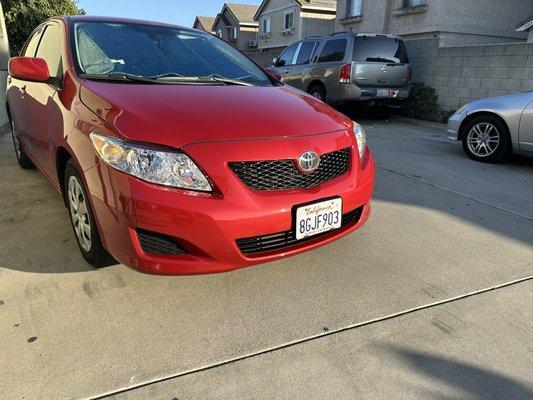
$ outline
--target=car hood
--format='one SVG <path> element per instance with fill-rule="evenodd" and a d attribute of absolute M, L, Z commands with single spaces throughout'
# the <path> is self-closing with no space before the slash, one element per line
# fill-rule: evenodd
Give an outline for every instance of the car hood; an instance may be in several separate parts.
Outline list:
<path fill-rule="evenodd" d="M 524 92 L 526 93 L 521 93 L 502 96 L 490 97 L 473 101 L 466 106 L 466 111 L 471 112 L 483 110 L 499 112 L 516 111 L 521 113 L 524 108 L 533 100 L 533 92 Z"/>
<path fill-rule="evenodd" d="M 124 139 L 136 141 L 154 143 L 178 148 L 185 145 L 197 142 L 277 138 L 317 134 L 347 129 L 351 126 L 351 121 L 330 107 L 305 93 L 286 86 L 262 87 L 210 85 L 130 84 L 84 81 L 80 91 L 81 100 L 85 105 L 115 128 Z"/>

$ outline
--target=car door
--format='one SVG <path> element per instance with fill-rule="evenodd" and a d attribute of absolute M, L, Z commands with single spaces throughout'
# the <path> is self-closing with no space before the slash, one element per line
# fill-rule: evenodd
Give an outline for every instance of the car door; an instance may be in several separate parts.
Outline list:
<path fill-rule="evenodd" d="M 528 152 L 533 152 L 533 92 L 530 92 L 531 96 L 529 104 L 527 105 L 522 114 L 519 131 L 519 146 L 520 150 Z"/>
<path fill-rule="evenodd" d="M 284 50 L 278 58 L 278 63 L 272 68 L 276 71 L 281 75 L 281 81 L 289 85 L 293 85 L 298 80 L 292 75 L 293 68 L 295 65 L 299 47 L 300 47 L 300 43 L 295 43 Z"/>
<path fill-rule="evenodd" d="M 339 77 L 341 67 L 345 64 L 346 50 L 347 50 L 348 40 L 346 37 L 328 39 L 322 46 L 314 58 L 313 64 L 310 73 L 310 79 L 315 80 L 319 80 L 325 85 L 328 101 L 334 101 L 339 98 L 340 90 Z"/>
<path fill-rule="evenodd" d="M 302 90 L 307 90 L 309 73 L 309 66 L 317 44 L 317 41 L 305 41 L 301 42 L 297 51 L 294 65 L 290 67 L 291 70 L 290 75 L 291 85 L 298 88 Z"/>
<path fill-rule="evenodd" d="M 10 110 L 11 117 L 14 123 L 20 142 L 21 140 L 31 156 L 28 146 L 27 133 L 29 128 L 30 118 L 26 117 L 30 115 L 28 109 L 30 105 L 28 101 L 27 92 L 27 88 L 28 82 L 8 76 L 7 80 L 8 86 L 6 95 Z M 45 27 L 43 27 L 36 30 L 27 42 L 20 55 L 26 57 L 34 57 L 36 53 L 38 45 Z"/>
<path fill-rule="evenodd" d="M 57 99 L 57 86 L 51 83 L 33 82 L 26 82 L 26 96 L 24 109 L 27 116 L 27 142 L 30 153 L 41 169 L 45 173 L 51 177 L 55 169 L 53 163 L 53 144 L 51 139 L 50 124 L 50 113 L 53 107 L 55 107 L 54 98 Z M 43 59 L 47 62 L 51 78 L 55 78 L 56 82 L 62 78 L 61 39 L 59 24 L 52 22 L 45 26 L 44 31 L 39 43 L 35 56 Z"/>

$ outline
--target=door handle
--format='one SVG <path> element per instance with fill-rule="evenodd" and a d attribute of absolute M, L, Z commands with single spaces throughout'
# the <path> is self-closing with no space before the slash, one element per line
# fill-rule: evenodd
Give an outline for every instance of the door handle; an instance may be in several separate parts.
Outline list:
<path fill-rule="evenodd" d="M 286 74 L 290 73 L 290 69 L 287 68 L 285 71 Z"/>
<path fill-rule="evenodd" d="M 20 88 L 19 89 L 20 94 L 23 96 L 27 95 L 26 94 L 26 85 L 25 85 Z"/>

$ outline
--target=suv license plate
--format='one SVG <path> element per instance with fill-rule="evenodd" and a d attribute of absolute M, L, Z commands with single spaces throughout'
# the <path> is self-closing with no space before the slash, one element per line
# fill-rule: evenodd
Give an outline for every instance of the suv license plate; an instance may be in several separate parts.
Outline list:
<path fill-rule="evenodd" d="M 296 224 L 295 228 L 296 232 L 296 239 L 298 240 L 336 229 L 340 228 L 342 223 L 342 198 L 337 198 L 329 200 L 298 207 L 296 211 Z"/>
<path fill-rule="evenodd" d="M 377 89 L 377 96 L 380 97 L 390 97 L 391 93 L 390 90 L 386 89 Z"/>

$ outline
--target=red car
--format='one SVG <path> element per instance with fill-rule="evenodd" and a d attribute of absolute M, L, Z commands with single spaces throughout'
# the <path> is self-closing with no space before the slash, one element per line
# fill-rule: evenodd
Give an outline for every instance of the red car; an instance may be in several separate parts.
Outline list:
<path fill-rule="evenodd" d="M 10 59 L 6 106 L 12 123 L 13 140 L 19 165 L 24 168 L 36 166 L 64 198 L 83 257 L 96 268 L 118 261 L 144 272 L 160 274 L 192 274 L 221 272 L 287 257 L 329 243 L 361 227 L 369 217 L 375 167 L 361 127 L 320 101 L 301 91 L 285 86 L 229 44 L 205 32 L 165 24 L 112 18 L 78 16 L 49 19 L 35 30 L 18 57 Z"/>

